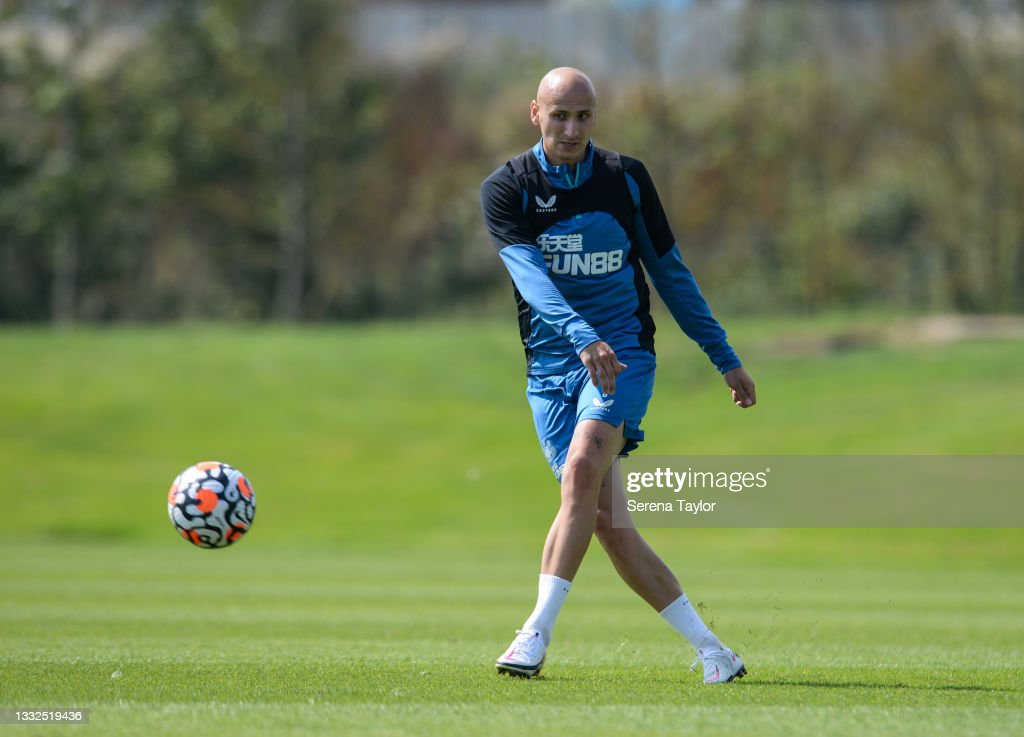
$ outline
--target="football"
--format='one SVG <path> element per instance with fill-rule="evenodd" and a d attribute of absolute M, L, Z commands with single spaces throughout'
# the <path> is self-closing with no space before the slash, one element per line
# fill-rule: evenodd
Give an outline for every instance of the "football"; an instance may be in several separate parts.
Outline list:
<path fill-rule="evenodd" d="M 225 463 L 210 461 L 195 464 L 181 472 L 172 483 L 168 495 L 168 514 L 177 531 L 187 540 L 198 547 L 209 548 L 227 547 L 241 538 L 250 528 L 254 518 L 256 498 L 249 480 L 237 469 Z"/>

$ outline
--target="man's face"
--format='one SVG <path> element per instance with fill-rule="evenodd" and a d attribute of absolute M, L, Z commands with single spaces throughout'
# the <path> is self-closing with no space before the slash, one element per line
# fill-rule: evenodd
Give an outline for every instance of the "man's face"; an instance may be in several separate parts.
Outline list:
<path fill-rule="evenodd" d="M 551 164 L 575 164 L 582 160 L 596 120 L 596 102 L 591 91 L 581 84 L 561 85 L 545 90 L 531 104 L 531 122 L 541 129 L 544 153 Z"/>

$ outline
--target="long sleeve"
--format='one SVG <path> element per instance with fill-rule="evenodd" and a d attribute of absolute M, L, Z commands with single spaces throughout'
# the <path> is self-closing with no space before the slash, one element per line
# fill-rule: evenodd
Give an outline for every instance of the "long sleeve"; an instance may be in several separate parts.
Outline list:
<path fill-rule="evenodd" d="M 728 342 L 726 332 L 714 317 L 690 270 L 683 261 L 652 180 L 642 163 L 631 158 L 626 168 L 627 182 L 638 209 L 634 227 L 634 241 L 640 251 L 640 258 L 658 293 L 683 332 L 699 345 L 719 371 L 724 373 L 742 364 Z"/>
<path fill-rule="evenodd" d="M 539 249 L 534 246 L 523 244 L 505 246 L 499 253 L 521 295 L 540 318 L 570 342 L 578 354 L 587 346 L 600 339 L 593 328 L 574 311 L 549 278 L 543 255 Z"/>
<path fill-rule="evenodd" d="M 659 257 L 651 251 L 647 253 L 643 250 L 641 257 L 654 286 L 683 332 L 701 348 L 720 372 L 724 373 L 741 365 L 740 360 L 728 342 L 726 332 L 715 318 L 694 277 L 683 261 L 677 246 L 673 246 L 669 252 Z"/>

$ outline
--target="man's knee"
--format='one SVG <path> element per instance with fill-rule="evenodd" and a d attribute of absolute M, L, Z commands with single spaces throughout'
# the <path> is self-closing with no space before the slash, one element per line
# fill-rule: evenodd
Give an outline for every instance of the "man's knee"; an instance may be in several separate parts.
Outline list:
<path fill-rule="evenodd" d="M 562 482 L 563 490 L 568 490 L 574 494 L 583 494 L 587 496 L 594 496 L 599 488 L 604 470 L 600 467 L 599 460 L 590 454 L 580 453 L 570 453 L 562 470 Z"/>
<path fill-rule="evenodd" d="M 632 537 L 636 535 L 636 529 L 625 527 L 614 527 L 613 514 L 611 509 L 599 508 L 595 528 L 595 533 L 602 546 L 612 555 L 625 555 L 630 548 Z"/>

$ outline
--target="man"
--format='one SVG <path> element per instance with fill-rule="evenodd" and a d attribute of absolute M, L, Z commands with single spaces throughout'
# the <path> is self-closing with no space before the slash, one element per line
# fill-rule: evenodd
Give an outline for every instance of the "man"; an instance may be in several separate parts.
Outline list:
<path fill-rule="evenodd" d="M 541 671 L 556 618 L 595 533 L 623 580 L 695 647 L 707 683 L 725 683 L 746 674 L 744 663 L 705 626 L 672 573 L 633 527 L 612 527 L 613 514 L 628 515 L 618 457 L 634 450 L 645 435 L 640 427 L 654 384 L 653 322 L 649 313 L 649 292 L 641 263 L 682 330 L 699 344 L 724 377 L 736 405 L 747 409 L 756 403 L 754 383 L 736 357 L 680 255 L 650 176 L 640 161 L 595 147 L 590 139 L 597 115 L 596 95 L 590 78 L 575 68 L 557 68 L 546 74 L 530 107 L 531 122 L 540 128 L 541 141 L 497 170 L 482 185 L 482 204 L 488 232 L 515 284 L 520 329 L 527 357 L 528 395 L 543 453 L 561 484 L 561 504 L 544 544 L 537 605 L 497 664 L 498 672 L 530 678 Z"/>

